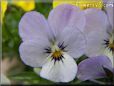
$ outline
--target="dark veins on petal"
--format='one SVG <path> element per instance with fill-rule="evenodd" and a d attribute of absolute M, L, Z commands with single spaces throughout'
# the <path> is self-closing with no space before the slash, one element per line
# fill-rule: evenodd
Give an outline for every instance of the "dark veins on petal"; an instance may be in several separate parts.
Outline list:
<path fill-rule="evenodd" d="M 48 47 L 44 49 L 44 53 L 49 55 L 52 54 L 51 57 L 52 60 L 54 60 L 54 65 L 56 62 L 57 61 L 62 61 L 63 63 L 64 56 L 63 58 L 62 52 L 68 52 L 64 49 L 68 46 L 66 45 L 65 47 L 64 42 L 60 43 L 58 43 L 59 50 L 55 50 L 54 53 L 51 48 L 52 47 Z"/>
<path fill-rule="evenodd" d="M 110 44 L 109 40 L 104 40 L 105 44 L 104 42 L 105 48 L 107 48 L 112 52 L 114 52 L 114 44 Z M 113 43 L 114 43 L 114 42 L 113 41 Z"/>
<path fill-rule="evenodd" d="M 109 36 L 110 36 L 109 39 L 105 39 L 103 44 L 105 45 L 105 48 L 107 48 L 112 52 L 114 52 L 114 38 L 113 37 L 114 33 L 113 32 L 111 33 L 108 32 Z"/>
<path fill-rule="evenodd" d="M 63 42 L 61 43 L 60 44 L 59 42 L 58 47 L 65 52 L 66 52 L 68 51 L 64 49 L 68 46 L 63 44 L 65 43 Z"/>

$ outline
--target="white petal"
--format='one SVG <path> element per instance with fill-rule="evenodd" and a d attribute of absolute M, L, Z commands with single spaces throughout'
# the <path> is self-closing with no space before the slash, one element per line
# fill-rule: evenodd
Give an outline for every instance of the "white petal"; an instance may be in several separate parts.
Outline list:
<path fill-rule="evenodd" d="M 52 35 L 51 31 L 47 22 L 44 16 L 37 12 L 33 11 L 29 12 L 27 12 L 22 18 L 20 21 L 19 26 L 19 33 L 21 37 L 23 40 L 24 42 L 24 40 L 28 40 L 40 38 L 45 39 L 49 36 Z"/>
<path fill-rule="evenodd" d="M 104 52 L 105 55 L 108 56 L 112 63 L 113 68 L 114 66 L 114 55 L 107 47 Z"/>
<path fill-rule="evenodd" d="M 67 82 L 71 81 L 75 78 L 77 71 L 77 66 L 74 60 L 73 59 L 73 58 L 66 54 L 62 55 L 64 56 L 63 62 L 61 61 L 57 61 L 54 66 L 54 60 L 51 61 L 45 64 L 42 69 L 40 75 L 41 77 L 45 78 L 54 82 Z"/>
<path fill-rule="evenodd" d="M 37 67 L 42 66 L 45 62 L 47 55 L 43 52 L 46 52 L 43 50 L 49 46 L 47 41 L 45 41 L 42 39 L 39 40 L 34 41 L 36 40 L 31 40 L 23 42 L 20 46 L 19 51 L 20 51 L 20 55 L 24 63 L 28 65 L 33 67 Z"/>
<path fill-rule="evenodd" d="M 104 12 L 98 9 L 87 9 L 89 10 L 85 10 L 85 13 L 87 22 L 84 32 L 86 34 L 87 40 L 87 50 L 86 55 L 90 57 L 100 55 L 102 55 L 104 51 L 105 47 L 104 42 L 105 44 L 104 40 L 106 40 L 110 37 L 109 36 L 107 32 L 107 23 L 108 25 L 107 21 L 107 17 Z"/>

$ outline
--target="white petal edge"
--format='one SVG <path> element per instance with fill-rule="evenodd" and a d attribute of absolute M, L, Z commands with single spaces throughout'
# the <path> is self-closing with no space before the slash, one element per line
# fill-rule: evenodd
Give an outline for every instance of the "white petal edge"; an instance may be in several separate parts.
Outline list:
<path fill-rule="evenodd" d="M 111 61 L 112 66 L 114 67 L 114 55 L 107 47 L 104 52 L 105 55 L 108 56 Z"/>

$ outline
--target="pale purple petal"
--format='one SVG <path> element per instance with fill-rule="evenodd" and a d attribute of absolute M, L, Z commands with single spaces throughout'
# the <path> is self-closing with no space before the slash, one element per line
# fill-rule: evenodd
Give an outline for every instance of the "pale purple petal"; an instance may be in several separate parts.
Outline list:
<path fill-rule="evenodd" d="M 103 0 L 103 3 L 105 4 L 110 0 Z"/>
<path fill-rule="evenodd" d="M 108 26 L 107 18 L 106 14 L 102 11 L 98 9 L 94 9 L 92 8 L 90 9 L 85 10 L 86 20 L 87 21 L 86 26 L 83 32 L 84 32 L 87 38 L 87 48 L 86 55 L 90 57 L 93 56 L 95 56 L 102 55 L 105 49 L 106 44 L 105 46 L 104 43 L 105 43 L 104 40 L 107 40 L 109 38 L 109 34 L 107 32 L 107 24 Z"/>
<path fill-rule="evenodd" d="M 109 58 L 105 56 L 99 56 L 95 57 L 89 58 L 79 63 L 78 68 L 78 74 L 77 75 L 78 79 L 83 80 L 81 81 L 94 79 L 102 78 L 107 75 L 105 73 L 105 72 L 103 68 L 104 67 L 112 71 L 112 66 L 111 62 Z"/>
<path fill-rule="evenodd" d="M 113 29 L 113 25 L 114 15 L 114 2 L 110 1 L 107 2 L 106 10 L 107 16 L 108 14 L 109 21 Z"/>
<path fill-rule="evenodd" d="M 44 54 L 45 50 L 44 51 L 45 48 L 50 46 L 48 42 L 47 41 L 43 39 L 38 39 L 40 40 L 30 40 L 26 41 L 21 44 L 19 49 L 20 55 L 21 58 L 23 62 L 27 65 L 34 67 L 41 67 L 45 62 L 47 56 L 48 58 L 48 56 L 45 52 Z"/>
<path fill-rule="evenodd" d="M 48 18 L 49 25 L 50 25 L 56 37 L 57 36 L 61 33 L 61 31 L 65 29 L 65 27 L 67 27 L 69 25 L 73 27 L 77 27 L 79 29 L 83 29 L 85 25 L 85 19 L 83 11 L 82 11 L 78 8 L 74 6 L 66 4 L 62 4 L 64 5 L 60 5 L 51 11 Z"/>
<path fill-rule="evenodd" d="M 74 58 L 77 58 L 81 56 L 85 53 L 86 43 L 86 39 L 84 35 L 77 27 L 67 26 L 61 33 L 59 36 L 59 38 L 57 39 L 59 43 L 62 43 L 60 44 L 64 43 L 63 46 L 65 46 L 65 50 L 66 50 L 68 54 Z"/>
<path fill-rule="evenodd" d="M 27 40 L 40 38 L 45 39 L 47 39 L 48 36 L 52 35 L 51 31 L 50 30 L 49 26 L 46 20 L 43 15 L 42 15 L 39 13 L 34 11 L 30 11 L 32 12 L 29 12 L 25 14 L 24 15 L 20 21 L 19 26 L 19 33 L 23 41 Z"/>

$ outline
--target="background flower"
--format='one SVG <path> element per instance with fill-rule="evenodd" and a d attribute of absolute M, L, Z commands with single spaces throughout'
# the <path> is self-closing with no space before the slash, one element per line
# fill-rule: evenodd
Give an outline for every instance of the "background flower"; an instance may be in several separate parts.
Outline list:
<path fill-rule="evenodd" d="M 113 42 L 114 38 L 113 34 L 114 32 L 113 32 L 114 30 L 112 29 L 113 27 L 112 23 L 113 15 L 112 17 L 113 13 L 113 7 L 112 7 L 108 6 L 110 7 L 105 8 L 109 10 L 106 11 L 106 14 L 104 11 L 96 9 L 89 9 L 85 10 L 86 20 L 89 20 L 86 22 L 88 22 L 86 26 L 85 30 L 83 30 L 87 37 L 87 49 L 86 54 L 88 57 L 92 57 L 102 55 L 108 55 L 108 56 L 111 60 L 113 64 L 114 59 L 113 61 L 113 59 L 114 55 L 113 57 L 113 46 L 114 46 Z M 110 24 L 109 22 L 110 20 Z"/>
<path fill-rule="evenodd" d="M 102 44 L 106 42 L 104 40 L 108 37 L 107 28 L 108 22 L 106 14 L 102 11 L 97 9 L 91 9 L 93 8 L 89 9 L 88 9 L 84 11 L 85 13 L 87 22 L 86 27 L 83 31 L 86 35 L 87 39 L 87 48 L 86 55 L 90 57 L 93 56 L 102 55 L 105 49 L 105 45 Z"/>
<path fill-rule="evenodd" d="M 2 1 L 1 4 L 0 14 L 1 18 L 0 20 L 2 21 L 3 18 L 6 10 L 7 10 L 7 1 Z"/>
<path fill-rule="evenodd" d="M 111 59 L 112 63 L 113 64 L 114 64 L 114 28 L 113 21 L 114 15 L 113 17 L 114 8 L 114 4 L 112 0 L 110 0 L 106 2 L 107 6 L 103 9 L 105 10 L 108 17 L 109 22 L 109 26 L 107 27 L 107 31 L 109 35 L 109 36 L 107 40 L 108 42 L 108 46 L 107 44 L 108 49 L 105 50 L 105 55 L 106 55 Z M 114 65 L 113 65 L 113 66 L 114 66 Z"/>
<path fill-rule="evenodd" d="M 24 11 L 29 11 L 34 9 L 35 7 L 35 0 L 13 0 L 10 2 L 9 0 L 10 3 L 22 8 Z M 3 19 L 5 13 L 7 9 L 7 7 L 8 1 L 6 0 L 2 0 L 1 3 L 1 13 L 0 11 L 2 18 Z M 1 20 L 1 21 L 2 21 L 2 20 Z"/>
<path fill-rule="evenodd" d="M 79 63 L 78 68 L 78 72 L 77 76 L 80 80 L 85 81 L 86 80 L 90 80 L 94 81 L 96 79 L 100 79 L 108 76 L 107 75 L 107 74 L 105 70 L 103 69 L 106 68 L 112 72 L 113 72 L 113 68 L 111 62 L 109 58 L 105 56 L 98 56 L 96 57 L 89 58 Z M 112 76 L 114 75 L 109 74 Z"/>
<path fill-rule="evenodd" d="M 54 0 L 53 3 L 53 7 L 55 7 L 61 4 L 69 4 L 74 5 L 81 8 L 82 9 L 93 8 L 97 8 L 101 9 L 103 6 L 103 1 L 101 0 Z"/>
<path fill-rule="evenodd" d="M 33 10 L 35 7 L 35 0 L 20 0 L 16 1 L 18 0 L 13 0 L 12 3 L 17 6 L 21 7 L 23 10 L 28 11 Z"/>

